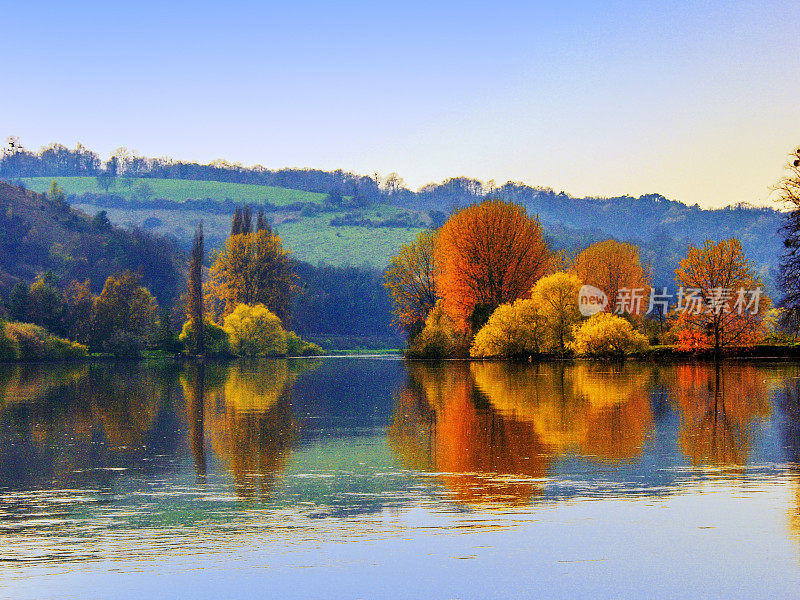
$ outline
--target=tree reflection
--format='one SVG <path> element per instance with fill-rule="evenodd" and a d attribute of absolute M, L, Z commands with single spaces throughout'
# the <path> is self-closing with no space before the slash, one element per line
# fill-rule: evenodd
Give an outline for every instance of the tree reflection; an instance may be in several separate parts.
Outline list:
<path fill-rule="evenodd" d="M 132 369 L 119 365 L 60 364 L 56 365 L 18 365 L 0 370 L 0 423 L 2 427 L 2 444 L 0 448 L 0 475 L 5 483 L 43 478 L 49 481 L 65 482 L 88 477 L 108 481 L 116 471 L 112 469 L 136 464 L 142 466 L 141 457 L 157 454 L 171 439 L 153 436 L 153 430 L 175 380 L 174 371 L 156 368 Z"/>
<path fill-rule="evenodd" d="M 653 368 L 646 365 L 627 366 L 546 364 L 531 365 L 500 362 L 436 365 L 410 362 L 408 383 L 397 395 L 389 436 L 390 443 L 406 468 L 443 473 L 440 477 L 459 500 L 510 503 L 525 502 L 541 491 L 541 484 L 530 480 L 546 477 L 553 459 L 568 453 L 576 453 L 594 460 L 615 462 L 638 457 L 654 424 L 648 396 L 653 385 Z"/>
<path fill-rule="evenodd" d="M 672 374 L 672 397 L 681 412 L 681 427 L 678 442 L 681 449 L 694 465 L 741 467 L 746 463 L 751 447 L 751 427 L 756 421 L 768 419 L 771 411 L 769 399 L 770 393 L 767 372 L 752 365 L 742 364 L 735 365 L 696 363 L 676 366 Z"/>
<path fill-rule="evenodd" d="M 282 361 L 239 362 L 228 364 L 213 363 L 205 366 L 197 365 L 190 368 L 181 380 L 184 390 L 190 435 L 190 443 L 198 476 L 203 477 L 206 470 L 205 441 L 209 443 L 214 455 L 222 461 L 233 477 L 237 495 L 244 499 L 265 498 L 271 493 L 276 477 L 283 467 L 297 438 L 297 426 L 287 392 L 305 363 Z"/>
<path fill-rule="evenodd" d="M 408 365 L 409 378 L 407 387 L 398 393 L 389 433 L 389 442 L 406 468 L 441 473 L 440 477 L 457 500 L 469 503 L 485 502 L 511 504 L 526 502 L 538 491 L 538 486 L 529 480 L 546 475 L 548 459 L 536 434 L 530 427 L 516 419 L 502 416 L 489 405 L 474 386 L 467 365 L 459 364 L 442 368 L 432 365 L 415 363 Z"/>

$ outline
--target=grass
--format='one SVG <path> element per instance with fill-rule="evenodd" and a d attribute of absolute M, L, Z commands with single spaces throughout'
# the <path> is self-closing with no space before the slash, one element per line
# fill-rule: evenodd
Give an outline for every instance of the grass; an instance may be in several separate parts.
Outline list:
<path fill-rule="evenodd" d="M 413 241 L 422 229 L 404 228 L 333 227 L 329 225 L 331 214 L 321 215 L 278 226 L 278 230 L 286 245 L 297 258 L 313 264 L 320 262 L 335 265 L 367 266 L 382 269 L 386 267 L 391 257 L 397 253 L 401 245 Z"/>
<path fill-rule="evenodd" d="M 390 258 L 398 252 L 401 245 L 413 241 L 422 229 L 416 228 L 375 228 L 354 226 L 334 227 L 328 225 L 331 219 L 341 213 L 323 213 L 309 217 L 303 217 L 294 222 L 277 224 L 277 230 L 287 247 L 296 258 L 314 264 L 323 263 L 336 266 L 365 266 L 382 270 L 387 266 Z M 142 226 L 146 219 L 157 218 L 161 224 L 151 229 L 157 233 L 172 235 L 185 245 L 190 243 L 198 220 L 203 219 L 208 249 L 216 248 L 230 232 L 231 217 L 227 215 L 200 214 L 193 212 L 169 210 L 132 210 L 111 208 L 106 210 L 111 221 L 117 224 Z M 383 205 L 363 211 L 367 218 L 386 218 L 403 210 L 399 207 Z M 79 204 L 75 206 L 91 215 L 99 211 L 97 207 Z"/>
<path fill-rule="evenodd" d="M 126 186 L 124 178 L 118 178 L 114 187 L 109 192 L 129 199 L 137 187 L 146 183 L 153 191 L 152 197 L 181 201 L 188 199 L 204 199 L 209 198 L 220 201 L 229 198 L 236 203 L 257 205 L 266 201 L 278 206 L 282 206 L 295 202 L 308 202 L 321 203 L 326 198 L 324 194 L 271 186 L 210 181 L 181 180 L 177 179 L 130 179 L 130 187 Z M 103 193 L 103 189 L 99 187 L 94 177 L 32 177 L 21 179 L 29 189 L 41 193 L 47 192 L 54 179 L 63 188 L 66 194 Z"/>

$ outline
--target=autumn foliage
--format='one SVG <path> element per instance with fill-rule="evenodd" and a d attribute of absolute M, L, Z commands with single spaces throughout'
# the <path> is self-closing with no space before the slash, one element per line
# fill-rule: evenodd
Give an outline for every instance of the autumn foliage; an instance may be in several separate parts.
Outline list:
<path fill-rule="evenodd" d="M 388 290 L 394 303 L 394 323 L 410 337 L 416 336 L 423 328 L 425 321 L 437 301 L 435 257 L 436 232 L 431 230 L 422 231 L 414 242 L 403 245 L 399 253 L 391 259 L 390 265 L 384 277 L 384 284 Z"/>
<path fill-rule="evenodd" d="M 634 329 L 630 322 L 623 318 L 609 313 L 601 312 L 583 322 L 580 326 L 575 328 L 573 340 L 570 346 L 577 356 L 622 356 L 646 349 L 648 343 L 646 337 Z"/>
<path fill-rule="evenodd" d="M 702 247 L 690 246 L 687 254 L 676 271 L 676 284 L 684 291 L 683 306 L 678 306 L 675 311 L 679 349 L 690 350 L 699 347 L 715 348 L 716 353 L 727 346 L 744 347 L 753 345 L 763 334 L 762 322 L 765 314 L 771 305 L 769 298 L 761 292 L 763 285 L 744 255 L 740 241 L 735 238 L 717 242 L 708 239 Z M 751 304 L 752 293 L 758 294 L 758 301 Z M 697 303 L 689 300 L 690 295 L 697 299 Z"/>
<path fill-rule="evenodd" d="M 209 308 L 217 318 L 227 316 L 240 304 L 263 304 L 283 320 L 287 320 L 291 298 L 294 287 L 294 277 L 289 260 L 288 252 L 284 249 L 281 238 L 266 227 L 255 232 L 241 233 L 230 236 L 211 268 L 207 296 Z"/>
<path fill-rule="evenodd" d="M 650 284 L 650 276 L 648 270 L 641 264 L 638 246 L 609 239 L 605 241 L 596 243 L 583 250 L 575 259 L 572 269 L 583 283 L 603 290 L 609 298 L 609 304 L 605 310 L 609 312 L 615 309 L 620 290 L 642 290 L 643 300 L 638 310 L 628 310 L 627 312 L 640 314 L 646 311 Z"/>
<path fill-rule="evenodd" d="M 550 270 L 553 259 L 544 238 L 538 219 L 529 217 L 522 206 L 499 200 L 488 200 L 459 211 L 449 218 L 439 232 L 435 254 L 438 271 L 437 290 L 444 302 L 444 308 L 459 329 L 477 332 L 497 306 L 526 296 L 535 282 Z"/>

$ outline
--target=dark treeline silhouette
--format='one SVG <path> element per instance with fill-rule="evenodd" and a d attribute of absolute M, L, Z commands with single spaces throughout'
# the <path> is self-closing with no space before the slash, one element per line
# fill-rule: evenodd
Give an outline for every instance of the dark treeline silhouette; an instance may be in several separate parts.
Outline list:
<path fill-rule="evenodd" d="M 336 267 L 325 265 L 314 266 L 300 261 L 293 261 L 293 268 L 298 278 L 298 288 L 292 305 L 293 325 L 299 335 L 315 339 L 325 336 L 335 336 L 359 338 L 380 337 L 389 342 L 398 342 L 401 338 L 398 332 L 392 325 L 392 305 L 388 293 L 382 284 L 381 272 L 352 267 Z"/>

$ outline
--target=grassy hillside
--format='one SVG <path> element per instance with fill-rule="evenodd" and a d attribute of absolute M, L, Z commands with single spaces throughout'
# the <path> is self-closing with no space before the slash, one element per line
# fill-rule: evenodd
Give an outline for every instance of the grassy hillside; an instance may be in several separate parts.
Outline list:
<path fill-rule="evenodd" d="M 396 254 L 401 245 L 414 239 L 423 228 L 339 226 L 334 227 L 328 223 L 340 213 L 326 213 L 305 217 L 295 213 L 270 215 L 275 221 L 277 230 L 282 237 L 287 248 L 292 251 L 293 257 L 315 265 L 321 262 L 335 266 L 367 266 L 378 269 L 384 269 L 392 255 Z M 230 232 L 231 216 L 171 210 L 133 210 L 106 208 L 110 221 L 122 225 L 134 225 L 159 234 L 174 236 L 184 245 L 189 244 L 197 224 L 202 218 L 208 248 L 218 248 Z M 383 206 L 363 211 L 366 217 L 385 218 L 402 211 L 398 207 Z M 79 204 L 75 207 L 94 215 L 99 209 L 94 206 Z"/>
<path fill-rule="evenodd" d="M 139 186 L 145 185 L 149 186 L 152 197 L 183 201 L 187 199 L 210 199 L 222 201 L 229 197 L 234 203 L 257 205 L 266 201 L 278 206 L 282 206 L 295 202 L 308 202 L 321 203 L 326 195 L 278 187 L 224 182 L 169 179 L 135 179 L 117 178 L 114 186 L 109 192 L 129 199 L 136 193 Z M 98 185 L 95 177 L 30 177 L 20 179 L 30 190 L 41 193 L 47 192 L 54 179 L 63 188 L 66 194 L 79 196 L 86 193 L 105 193 Z"/>
<path fill-rule="evenodd" d="M 422 227 L 375 227 L 351 225 L 331 226 L 330 221 L 353 211 L 345 209 L 308 215 L 289 209 L 269 214 L 295 258 L 314 264 L 322 262 L 336 266 L 353 265 L 383 269 L 401 245 L 414 239 Z M 109 193 L 127 198 L 137 197 L 137 187 L 143 184 L 151 186 L 152 197 L 180 201 L 210 198 L 221 202 L 228 198 L 238 204 L 259 205 L 266 201 L 277 207 L 283 207 L 298 202 L 321 204 L 326 195 L 278 187 L 208 181 L 157 179 L 132 179 L 129 187 L 120 177 Z M 209 249 L 218 247 L 229 233 L 231 216 L 180 210 L 158 209 L 148 210 L 121 208 L 106 208 L 107 214 L 113 223 L 124 226 L 133 225 L 160 234 L 173 236 L 184 245 L 189 243 L 199 219 L 203 220 Z M 76 197 L 76 207 L 92 215 L 100 211 L 98 207 L 82 203 L 80 197 L 84 194 L 103 194 L 94 177 L 31 177 L 22 180 L 29 189 L 38 192 L 46 192 L 54 179 L 62 187 L 67 195 Z M 361 218 L 375 220 L 388 219 L 404 212 L 402 208 L 390 205 L 377 205 L 356 211 Z"/>
<path fill-rule="evenodd" d="M 277 227 L 286 244 L 293 252 L 296 258 L 315 264 L 319 262 L 335 265 L 369 266 L 375 268 L 382 269 L 387 266 L 390 258 L 397 253 L 401 245 L 414 240 L 422 228 L 374 228 L 351 226 L 332 227 L 328 223 L 330 217 L 306 218 Z"/>

